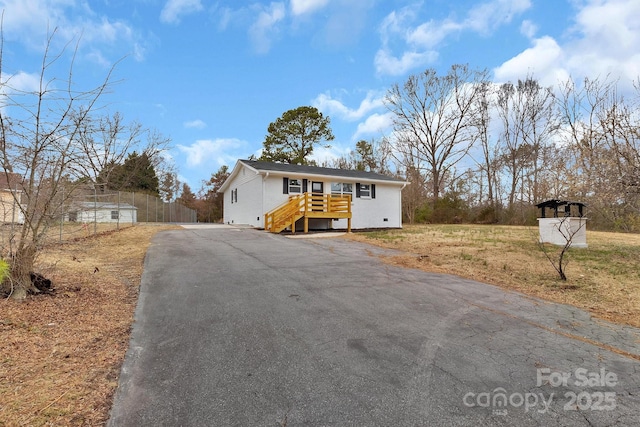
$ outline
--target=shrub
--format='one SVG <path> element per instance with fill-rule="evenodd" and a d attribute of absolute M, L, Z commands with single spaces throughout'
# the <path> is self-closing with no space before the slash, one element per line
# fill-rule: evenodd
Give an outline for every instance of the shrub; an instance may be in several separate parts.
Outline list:
<path fill-rule="evenodd" d="M 10 274 L 10 265 L 4 259 L 0 259 L 0 285 L 1 285 L 9 278 Z M 1 290 L 2 286 L 0 286 Z"/>

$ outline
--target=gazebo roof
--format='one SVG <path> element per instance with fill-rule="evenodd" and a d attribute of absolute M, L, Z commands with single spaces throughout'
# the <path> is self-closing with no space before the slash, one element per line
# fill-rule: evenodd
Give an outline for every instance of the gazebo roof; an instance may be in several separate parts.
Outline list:
<path fill-rule="evenodd" d="M 536 204 L 536 207 L 540 209 L 542 219 L 546 217 L 545 212 L 546 209 L 553 209 L 554 213 L 554 217 L 558 218 L 558 212 L 559 208 L 567 206 L 569 210 L 563 208 L 564 216 L 570 216 L 570 212 L 571 206 L 577 206 L 579 216 L 582 217 L 584 216 L 584 209 L 586 206 L 586 204 L 582 202 L 565 200 L 555 199 L 551 199 L 546 201 Z"/>
<path fill-rule="evenodd" d="M 586 207 L 587 205 L 583 202 L 564 200 L 555 199 L 551 199 L 537 204 L 535 205 L 539 208 L 554 208 L 565 205 L 572 205 Z"/>

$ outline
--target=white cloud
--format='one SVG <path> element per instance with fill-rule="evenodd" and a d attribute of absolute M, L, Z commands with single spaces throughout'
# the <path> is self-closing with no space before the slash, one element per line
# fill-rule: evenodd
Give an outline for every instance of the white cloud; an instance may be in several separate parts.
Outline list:
<path fill-rule="evenodd" d="M 205 122 L 199 119 L 195 119 L 197 120 L 188 121 L 183 124 L 185 128 L 196 129 L 203 129 L 207 126 Z"/>
<path fill-rule="evenodd" d="M 535 36 L 538 30 L 538 28 L 536 24 L 529 20 L 524 20 L 521 24 L 520 29 L 520 33 L 529 39 L 533 39 Z"/>
<path fill-rule="evenodd" d="M 325 7 L 329 2 L 329 0 L 291 0 L 291 10 L 293 15 L 301 15 L 311 13 L 321 9 Z"/>
<path fill-rule="evenodd" d="M 160 14 L 160 20 L 165 23 L 175 24 L 180 22 L 181 17 L 190 14 L 199 12 L 203 10 L 203 7 L 200 0 L 168 0 L 165 4 Z"/>
<path fill-rule="evenodd" d="M 100 63 L 105 61 L 106 51 L 112 52 L 116 49 L 115 55 L 119 58 L 124 54 L 133 52 L 134 56 L 137 60 L 143 59 L 145 42 L 137 30 L 122 20 L 116 20 L 100 15 L 91 9 L 89 3 L 84 1 L 62 0 L 0 0 L 0 9 L 4 10 L 3 21 L 3 32 L 6 40 L 17 40 L 29 49 L 40 51 L 43 49 L 43 42 L 55 30 L 52 48 L 60 49 L 72 40 L 80 40 L 80 53 L 96 60 Z"/>
<path fill-rule="evenodd" d="M 413 51 L 405 51 L 400 58 L 396 57 L 387 49 L 381 49 L 376 53 L 374 61 L 375 67 L 378 74 L 389 75 L 395 76 L 404 74 L 413 69 L 435 62 L 438 57 L 438 52 L 434 51 L 419 52 Z"/>
<path fill-rule="evenodd" d="M 361 102 L 357 109 L 351 109 L 338 100 L 333 98 L 330 94 L 320 94 L 311 104 L 329 116 L 336 116 L 347 121 L 353 121 L 358 120 L 373 110 L 380 108 L 384 106 L 383 99 L 383 95 L 376 92 L 370 91 Z"/>
<path fill-rule="evenodd" d="M 463 28 L 461 24 L 448 19 L 441 22 L 430 21 L 426 23 L 422 24 L 408 32 L 406 40 L 411 44 L 418 46 L 429 48 L 437 47 L 445 38 L 451 34 L 459 31 Z"/>
<path fill-rule="evenodd" d="M 437 60 L 438 56 L 437 48 L 449 37 L 465 31 L 471 31 L 482 34 L 489 34 L 500 26 L 512 21 L 515 16 L 521 14 L 532 6 L 530 0 L 491 0 L 480 4 L 470 9 L 463 20 L 448 18 L 440 20 L 431 20 L 417 24 L 416 6 L 412 5 L 393 12 L 386 16 L 379 29 L 381 36 L 382 45 L 376 54 L 374 62 L 378 74 L 401 75 L 415 68 L 424 66 Z M 400 54 L 394 54 L 393 45 L 402 47 L 404 51 Z"/>
<path fill-rule="evenodd" d="M 344 147 L 339 144 L 333 144 L 329 147 L 319 146 L 314 149 L 313 154 L 309 157 L 320 165 L 324 164 L 325 162 L 330 164 L 336 160 L 341 157 L 346 157 L 352 149 L 348 147 Z"/>
<path fill-rule="evenodd" d="M 394 114 L 388 111 L 387 113 L 381 114 L 376 113 L 371 115 L 362 123 L 358 124 L 356 132 L 352 137 L 352 140 L 357 140 L 367 135 L 380 135 L 385 134 L 392 129 Z"/>
<path fill-rule="evenodd" d="M 493 0 L 478 5 L 470 10 L 466 18 L 462 24 L 463 28 L 468 29 L 485 34 L 490 32 L 501 25 L 511 22 L 514 17 L 528 10 L 531 6 L 530 0 Z"/>
<path fill-rule="evenodd" d="M 379 28 L 381 38 L 383 45 L 387 45 L 394 39 L 404 34 L 408 25 L 416 18 L 415 10 L 411 7 L 406 7 L 397 11 L 393 11 L 384 18 Z"/>
<path fill-rule="evenodd" d="M 527 49 L 504 63 L 494 70 L 494 77 L 497 82 L 516 81 L 525 77 L 528 75 L 532 75 L 539 80 L 544 85 L 555 85 L 560 77 L 568 76 L 562 69 L 563 50 L 553 38 L 547 36 L 534 40 L 532 47 Z"/>
<path fill-rule="evenodd" d="M 235 153 L 246 149 L 247 143 L 241 140 L 233 138 L 226 139 L 222 138 L 211 140 L 212 139 L 198 140 L 194 143 L 188 146 L 182 145 L 177 145 L 177 148 L 187 156 L 186 160 L 187 166 L 192 167 L 200 166 L 206 164 L 208 167 L 213 161 L 217 166 L 233 164 L 238 157 Z"/>
<path fill-rule="evenodd" d="M 368 21 L 371 9 L 375 6 L 377 0 L 296 0 L 287 2 L 281 0 L 269 2 L 253 2 L 249 5 L 233 8 L 216 6 L 212 7 L 213 15 L 219 30 L 224 31 L 230 28 L 248 28 L 248 35 L 255 51 L 262 54 L 269 52 L 274 41 L 278 39 L 284 30 L 298 36 L 302 34 L 311 37 L 313 45 L 323 44 L 330 46 L 355 46 L 362 35 L 369 30 Z"/>
<path fill-rule="evenodd" d="M 579 79 L 586 77 L 597 78 L 609 75 L 613 78 L 620 78 L 620 86 L 630 88 L 631 82 L 640 76 L 640 55 L 638 48 L 640 41 L 640 3 L 636 0 L 589 0 L 579 4 L 575 19 L 576 25 L 564 36 L 562 45 L 550 35 L 532 39 L 532 46 L 497 67 L 494 71 L 496 80 L 503 81 L 520 79 L 530 73 L 544 85 L 554 85 L 571 77 Z M 521 32 L 531 34 L 524 23 Z"/>
<path fill-rule="evenodd" d="M 2 82 L 1 86 L 3 91 L 4 91 L 8 88 L 22 92 L 34 92 L 39 91 L 40 79 L 40 75 L 33 73 L 26 73 L 22 71 L 12 75 L 3 74 L 0 78 Z"/>
<path fill-rule="evenodd" d="M 640 2 L 633 0 L 590 0 L 587 5 L 578 12 L 576 19 L 577 24 L 575 29 L 578 35 L 574 40 L 568 42 L 564 48 L 567 59 L 566 66 L 572 74 L 595 76 L 604 76 L 609 73 L 628 82 L 637 78 L 640 74 L 640 55 L 638 51 L 640 44 Z"/>
<path fill-rule="evenodd" d="M 261 9 L 255 22 L 249 29 L 249 36 L 257 53 L 265 54 L 269 51 L 271 47 L 272 39 L 277 35 L 278 31 L 277 24 L 281 22 L 285 17 L 285 7 L 283 3 L 272 3 L 267 7 Z"/>

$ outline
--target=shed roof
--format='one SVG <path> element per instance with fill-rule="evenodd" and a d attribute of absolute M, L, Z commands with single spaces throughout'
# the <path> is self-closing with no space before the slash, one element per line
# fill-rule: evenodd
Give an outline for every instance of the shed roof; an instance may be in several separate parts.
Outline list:
<path fill-rule="evenodd" d="M 24 180 L 21 174 L 9 172 L 7 173 L 0 173 L 0 190 L 22 190 Z"/>
<path fill-rule="evenodd" d="M 88 202 L 78 202 L 74 205 L 82 209 L 93 210 L 94 208 L 98 210 L 104 209 L 113 210 L 137 210 L 138 208 L 134 206 L 127 203 L 123 203 L 99 202 L 95 203 L 90 201 Z"/>

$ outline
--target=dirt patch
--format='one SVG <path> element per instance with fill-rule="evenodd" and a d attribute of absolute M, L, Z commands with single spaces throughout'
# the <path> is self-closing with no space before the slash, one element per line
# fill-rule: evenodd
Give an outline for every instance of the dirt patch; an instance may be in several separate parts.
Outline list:
<path fill-rule="evenodd" d="M 0 417 L 0 426 L 87 425 L 103 425 L 107 420 L 123 359 L 127 349 L 145 254 L 152 237 L 156 232 L 177 227 L 164 225 L 137 225 L 131 227 L 46 248 L 38 258 L 37 267 L 39 273 L 51 280 L 54 290 L 53 294 L 30 296 L 25 302 L 17 302 L 10 299 L 0 301 Z"/>

